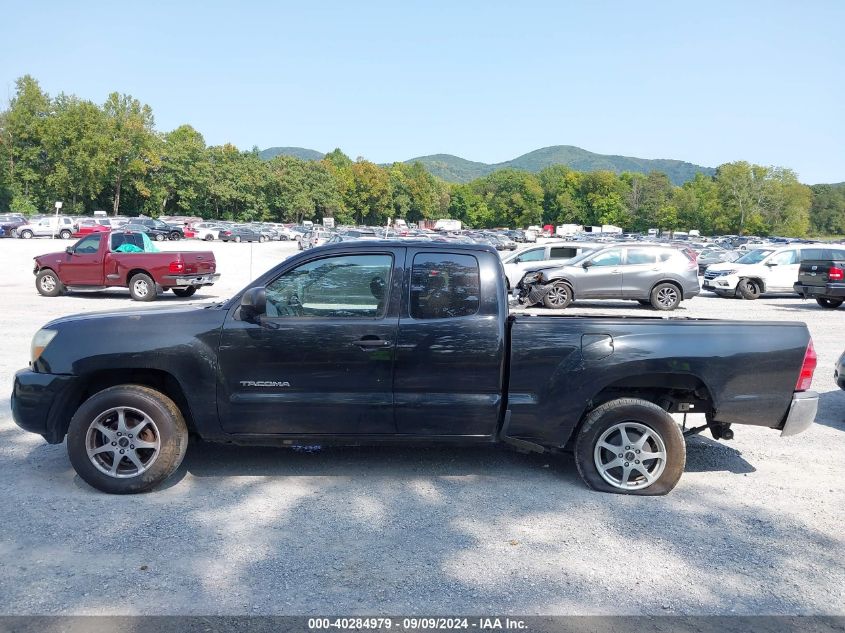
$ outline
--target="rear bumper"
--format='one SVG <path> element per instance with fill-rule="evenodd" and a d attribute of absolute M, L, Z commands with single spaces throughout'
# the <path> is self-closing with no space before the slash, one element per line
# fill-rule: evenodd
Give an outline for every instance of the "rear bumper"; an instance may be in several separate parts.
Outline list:
<path fill-rule="evenodd" d="M 166 275 L 162 276 L 162 281 L 161 285 L 165 287 L 196 286 L 203 286 L 212 285 L 220 279 L 221 273 L 213 273 L 215 274 L 192 275 Z"/>
<path fill-rule="evenodd" d="M 810 286 L 799 283 L 792 285 L 795 292 L 806 298 L 828 297 L 829 298 L 845 298 L 845 284 L 841 284 L 829 283 L 823 286 Z"/>
<path fill-rule="evenodd" d="M 63 422 L 72 415 L 71 406 L 75 391 L 76 376 L 39 373 L 26 369 L 15 373 L 11 403 L 11 408 L 14 421 L 23 430 L 41 435 L 50 443 L 61 443 L 66 428 Z"/>
<path fill-rule="evenodd" d="M 783 437 L 796 435 L 808 429 L 814 421 L 816 416 L 818 405 L 818 393 L 811 391 L 794 393 L 790 407 L 782 428 L 781 436 Z"/>

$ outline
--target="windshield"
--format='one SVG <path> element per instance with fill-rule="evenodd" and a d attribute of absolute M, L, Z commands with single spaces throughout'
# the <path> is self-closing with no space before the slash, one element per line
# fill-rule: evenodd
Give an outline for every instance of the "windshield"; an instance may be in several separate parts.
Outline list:
<path fill-rule="evenodd" d="M 756 249 L 737 259 L 735 263 L 742 264 L 756 264 L 760 262 L 773 252 L 773 249 Z"/>

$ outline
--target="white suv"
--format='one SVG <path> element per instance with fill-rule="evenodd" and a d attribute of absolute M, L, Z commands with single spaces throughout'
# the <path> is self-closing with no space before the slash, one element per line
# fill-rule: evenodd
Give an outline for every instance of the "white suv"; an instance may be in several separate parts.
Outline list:
<path fill-rule="evenodd" d="M 819 245 L 805 244 L 779 247 L 771 246 L 758 248 L 750 251 L 735 261 L 713 264 L 707 267 L 704 274 L 703 288 L 723 297 L 739 296 L 745 299 L 755 299 L 767 292 L 780 293 L 794 293 L 793 284 L 797 281 L 803 249 L 817 249 Z"/>
<path fill-rule="evenodd" d="M 599 249 L 606 245 L 601 244 L 584 242 L 550 241 L 540 245 L 528 247 L 504 256 L 502 260 L 507 280 L 508 290 L 514 289 L 528 270 L 541 268 L 544 261 L 549 261 L 550 265 L 561 264 L 585 252 Z"/>
<path fill-rule="evenodd" d="M 70 239 L 75 231 L 74 223 L 72 218 L 65 216 L 48 216 L 31 223 L 17 227 L 17 237 L 24 239 L 30 239 L 34 237 L 52 237 L 56 236 L 65 239 Z"/>

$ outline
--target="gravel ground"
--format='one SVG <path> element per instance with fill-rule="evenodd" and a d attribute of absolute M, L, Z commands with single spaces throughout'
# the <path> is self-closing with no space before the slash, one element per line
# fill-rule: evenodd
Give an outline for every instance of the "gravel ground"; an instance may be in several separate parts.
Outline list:
<path fill-rule="evenodd" d="M 845 488 L 842 465 L 845 454 L 845 393 L 836 389 L 832 376 L 834 360 L 843 349 L 845 309 L 826 311 L 790 295 L 747 302 L 704 295 L 684 304 L 676 315 L 757 320 L 803 320 L 809 325 L 820 361 L 814 386 L 822 395 L 817 424 L 802 435 L 784 439 L 767 429 L 737 427 L 734 441 L 719 444 L 703 436 L 689 440 L 687 469 L 677 488 L 667 497 L 641 498 L 594 493 L 582 486 L 569 456 L 523 455 L 500 449 L 332 449 L 314 453 L 193 444 L 180 471 L 163 489 L 147 495 L 112 497 L 89 488 L 72 471 L 63 445 L 51 446 L 13 425 L 7 399 L 0 404 L 0 614 L 590 614 L 845 614 L 845 531 Z M 4 332 L 0 361 L 0 383 L 10 388 L 13 372 L 27 363 L 31 335 L 48 319 L 76 312 L 135 307 L 124 291 L 43 299 L 35 291 L 30 257 L 55 248 L 48 240 L 0 240 L 0 331 Z M 214 244 L 222 282 L 196 295 L 194 303 L 225 296 L 294 251 L 290 244 Z M 570 313 L 643 314 L 644 309 L 628 302 L 600 301 L 571 306 Z M 208 244 L 166 243 L 165 248 L 206 249 Z M 169 294 L 158 305 L 186 302 Z"/>

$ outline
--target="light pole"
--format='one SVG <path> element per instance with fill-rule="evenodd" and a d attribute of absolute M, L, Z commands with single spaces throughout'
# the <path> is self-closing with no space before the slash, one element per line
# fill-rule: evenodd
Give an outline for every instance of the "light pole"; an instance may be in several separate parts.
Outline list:
<path fill-rule="evenodd" d="M 56 233 L 58 232 L 59 224 L 58 220 L 59 212 L 62 207 L 62 201 L 55 201 L 55 210 L 56 208 L 55 217 L 56 221 L 52 237 L 54 240 L 56 237 Z"/>

